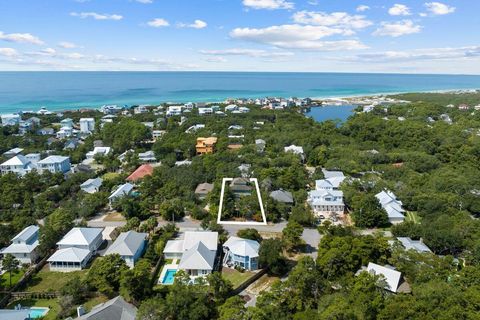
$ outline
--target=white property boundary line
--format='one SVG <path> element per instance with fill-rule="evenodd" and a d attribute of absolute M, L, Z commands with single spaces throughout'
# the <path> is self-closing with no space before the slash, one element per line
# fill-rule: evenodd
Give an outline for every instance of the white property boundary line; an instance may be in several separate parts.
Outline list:
<path fill-rule="evenodd" d="M 263 225 L 263 226 L 267 225 L 267 221 L 260 192 L 259 184 L 257 178 L 250 178 L 250 182 L 254 182 L 257 194 L 261 212 L 262 216 L 263 222 L 253 222 L 245 221 L 247 222 L 231 221 L 221 221 L 221 215 L 223 207 L 224 194 L 225 190 L 226 182 L 230 182 L 233 181 L 233 178 L 223 178 L 222 182 L 221 193 L 220 203 L 218 212 L 217 221 L 218 224 L 231 225 Z"/>

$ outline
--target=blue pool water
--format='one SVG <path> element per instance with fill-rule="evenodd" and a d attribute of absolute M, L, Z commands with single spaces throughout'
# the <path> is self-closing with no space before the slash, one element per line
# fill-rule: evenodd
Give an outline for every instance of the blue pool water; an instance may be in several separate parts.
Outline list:
<path fill-rule="evenodd" d="M 354 95 L 369 95 L 377 93 L 385 93 L 461 89 L 480 89 L 480 76 L 454 75 L 388 74 L 333 73 L 210 72 L 0 72 L 0 114 L 25 110 L 37 110 L 44 105 L 50 110 L 76 109 L 80 107 L 99 107 L 104 104 L 130 105 L 147 103 L 156 104 L 169 101 L 174 102 L 222 101 L 229 97 L 237 97 L 252 98 L 269 96 L 326 97 L 342 97 Z"/>
<path fill-rule="evenodd" d="M 48 313 L 49 309 L 50 308 L 31 307 L 30 310 L 29 314 L 32 319 L 36 319 L 44 316 Z"/>
<path fill-rule="evenodd" d="M 166 272 L 164 277 L 162 281 L 162 284 L 173 284 L 175 275 L 177 271 L 177 270 L 172 269 L 168 269 Z"/>

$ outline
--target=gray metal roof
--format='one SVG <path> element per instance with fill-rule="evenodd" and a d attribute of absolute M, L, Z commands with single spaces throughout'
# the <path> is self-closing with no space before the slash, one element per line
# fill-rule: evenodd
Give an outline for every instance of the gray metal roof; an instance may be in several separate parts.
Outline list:
<path fill-rule="evenodd" d="M 135 320 L 137 309 L 132 305 L 128 303 L 120 296 L 117 297 L 106 302 L 98 305 L 92 308 L 90 312 L 76 319 L 83 320 Z"/>
<path fill-rule="evenodd" d="M 0 320 L 26 320 L 30 319 L 29 316 L 29 310 L 16 310 L 0 309 Z"/>
<path fill-rule="evenodd" d="M 275 190 L 277 191 L 273 191 L 270 193 L 270 197 L 279 202 L 286 203 L 293 203 L 294 201 L 292 193 L 284 190 Z"/>
<path fill-rule="evenodd" d="M 213 270 L 216 252 L 208 249 L 203 242 L 199 241 L 191 248 L 183 254 L 179 264 L 179 269 L 186 270 Z"/>
<path fill-rule="evenodd" d="M 34 225 L 30 225 L 32 226 L 29 226 L 24 229 L 19 233 L 12 239 L 12 242 L 15 241 L 27 242 L 29 240 L 34 236 L 38 234 L 39 230 L 39 227 Z"/>
<path fill-rule="evenodd" d="M 106 255 L 111 254 L 118 254 L 122 256 L 134 256 L 139 249 L 141 247 L 147 236 L 147 233 L 139 233 L 134 231 L 125 232 L 121 233 L 111 246 L 106 250 Z"/>

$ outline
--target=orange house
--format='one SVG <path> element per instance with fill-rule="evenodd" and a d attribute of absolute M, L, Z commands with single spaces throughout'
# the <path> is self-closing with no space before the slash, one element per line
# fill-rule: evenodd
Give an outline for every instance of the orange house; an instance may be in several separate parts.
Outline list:
<path fill-rule="evenodd" d="M 215 145 L 217 142 L 217 138 L 215 137 L 210 137 L 206 138 L 200 137 L 197 140 L 196 145 L 196 149 L 197 155 L 206 154 L 211 154 L 215 152 Z"/>

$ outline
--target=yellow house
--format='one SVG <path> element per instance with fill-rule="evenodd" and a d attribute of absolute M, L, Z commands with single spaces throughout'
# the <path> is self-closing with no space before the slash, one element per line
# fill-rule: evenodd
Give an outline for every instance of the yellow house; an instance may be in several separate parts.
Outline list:
<path fill-rule="evenodd" d="M 206 138 L 202 137 L 198 137 L 197 140 L 196 145 L 196 149 L 197 155 L 206 154 L 211 154 L 215 152 L 215 145 L 217 142 L 217 138 L 215 137 L 210 137 Z"/>

